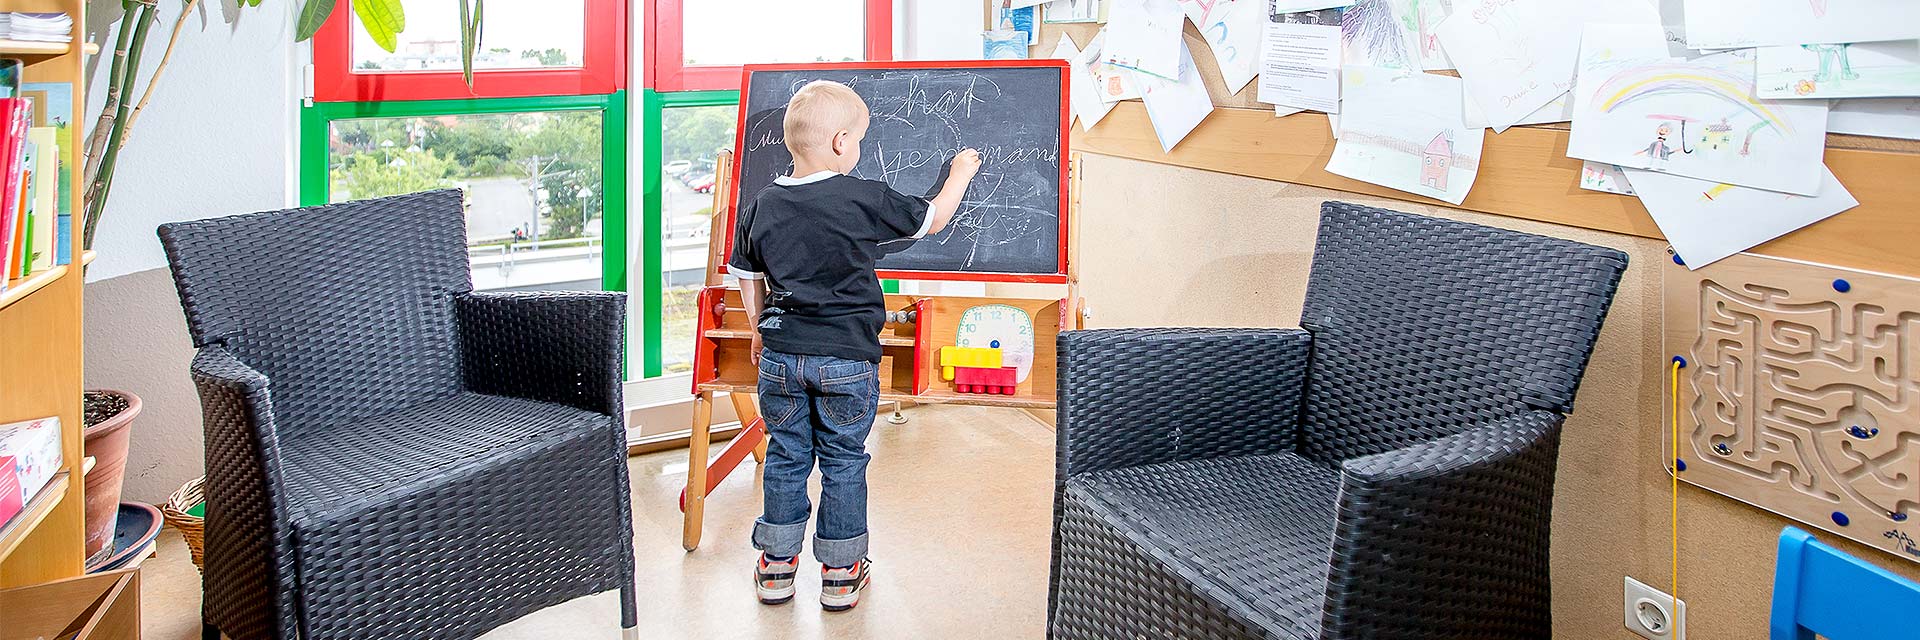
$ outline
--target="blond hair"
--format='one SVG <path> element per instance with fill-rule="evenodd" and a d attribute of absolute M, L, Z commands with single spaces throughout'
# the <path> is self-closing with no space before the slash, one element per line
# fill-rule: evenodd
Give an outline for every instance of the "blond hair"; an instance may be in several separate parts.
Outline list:
<path fill-rule="evenodd" d="M 797 155 L 830 145 L 834 135 L 843 130 L 853 131 L 867 116 L 867 109 L 861 97 L 846 85 L 837 82 L 821 80 L 812 82 L 802 87 L 789 101 L 783 122 L 785 142 L 791 153 Z"/>

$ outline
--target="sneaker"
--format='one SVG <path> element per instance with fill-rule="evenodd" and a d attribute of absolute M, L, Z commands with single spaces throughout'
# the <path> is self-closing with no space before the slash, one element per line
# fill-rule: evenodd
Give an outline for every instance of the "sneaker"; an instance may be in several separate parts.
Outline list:
<path fill-rule="evenodd" d="M 822 567 L 822 586 L 821 603 L 824 610 L 831 611 L 845 611 L 853 608 L 858 604 L 860 593 L 870 582 L 870 560 L 863 559 L 852 566 L 842 568 Z"/>
<path fill-rule="evenodd" d="M 789 602 L 795 594 L 794 578 L 797 566 L 797 558 L 790 557 L 783 560 L 773 561 L 764 552 L 757 562 L 755 576 L 758 599 L 762 604 L 773 605 Z"/>

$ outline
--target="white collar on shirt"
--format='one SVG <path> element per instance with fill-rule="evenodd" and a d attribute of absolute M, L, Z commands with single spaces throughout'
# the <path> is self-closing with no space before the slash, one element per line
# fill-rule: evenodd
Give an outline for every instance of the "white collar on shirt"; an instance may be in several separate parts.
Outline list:
<path fill-rule="evenodd" d="M 783 186 L 797 186 L 816 182 L 830 178 L 840 174 L 834 172 L 830 170 L 822 170 L 804 177 L 778 176 L 774 181 L 775 184 Z"/>

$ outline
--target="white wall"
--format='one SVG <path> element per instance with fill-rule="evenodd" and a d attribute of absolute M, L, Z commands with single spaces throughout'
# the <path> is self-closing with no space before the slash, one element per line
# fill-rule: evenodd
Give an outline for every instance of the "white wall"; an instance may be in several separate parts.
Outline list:
<path fill-rule="evenodd" d="M 910 60 L 977 59 L 982 56 L 982 44 L 980 34 L 985 24 L 984 3 L 977 0 L 899 0 L 895 7 L 902 16 L 895 25 L 903 30 L 904 44 L 897 53 L 896 58 Z"/>
<path fill-rule="evenodd" d="M 95 243 L 99 257 L 86 274 L 89 283 L 165 265 L 154 231 L 160 223 L 288 207 L 297 200 L 293 170 L 297 138 L 299 79 L 295 62 L 291 3 L 272 2 L 241 10 L 232 0 L 203 1 L 187 19 L 180 42 L 152 100 L 129 133 Z M 97 0 L 89 4 L 88 37 L 110 51 L 119 25 L 119 1 Z M 181 0 L 160 0 L 160 21 L 150 29 L 142 66 L 150 70 L 157 64 L 182 6 Z M 105 99 L 110 55 L 96 56 L 87 96 L 90 128 Z"/>
<path fill-rule="evenodd" d="M 161 223 L 287 207 L 297 200 L 293 167 L 297 137 L 298 75 L 289 3 L 272 2 L 240 11 L 231 0 L 210 0 L 190 15 L 158 90 L 132 130 L 122 151 L 113 190 L 94 245 L 100 256 L 87 272 L 85 327 L 85 376 L 88 387 L 131 391 L 144 399 L 144 413 L 135 420 L 123 499 L 157 504 L 181 484 L 202 473 L 202 445 L 199 401 L 187 373 L 193 350 L 154 229 Z M 86 37 L 111 49 L 121 11 L 117 0 L 91 2 Z M 160 21 L 150 28 L 143 66 L 156 66 L 179 15 L 182 0 L 161 0 Z M 88 95 L 90 114 L 96 116 L 104 100 L 109 55 L 96 56 Z"/>

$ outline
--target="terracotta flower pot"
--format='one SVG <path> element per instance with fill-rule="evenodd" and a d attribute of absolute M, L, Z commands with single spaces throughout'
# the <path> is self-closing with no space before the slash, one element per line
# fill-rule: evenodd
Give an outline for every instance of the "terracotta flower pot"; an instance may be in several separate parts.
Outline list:
<path fill-rule="evenodd" d="M 110 553 L 114 535 L 133 420 L 140 412 L 142 404 L 136 395 L 124 391 L 100 389 L 87 392 L 115 396 L 125 400 L 126 408 L 84 429 L 84 451 L 86 456 L 94 458 L 95 464 L 85 477 L 86 553 L 90 561 L 96 559 L 97 554 Z"/>

